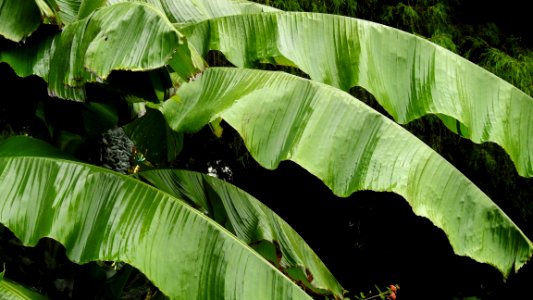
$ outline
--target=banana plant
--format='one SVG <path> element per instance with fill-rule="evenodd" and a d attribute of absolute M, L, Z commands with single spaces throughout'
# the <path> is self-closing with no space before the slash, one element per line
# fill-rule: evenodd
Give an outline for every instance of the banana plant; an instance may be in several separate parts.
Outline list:
<path fill-rule="evenodd" d="M 66 246 L 67 255 L 73 262 L 82 263 L 98 260 L 123 261 L 140 269 L 171 299 L 311 299 L 304 289 L 316 294 L 342 298 L 343 289 L 316 255 L 297 233 L 275 214 L 248 194 L 220 180 L 205 175 L 179 172 L 170 173 L 145 173 L 142 177 L 154 182 L 159 189 L 137 180 L 106 169 L 63 158 L 64 154 L 42 141 L 22 136 L 9 138 L 0 145 L 0 190 L 4 195 L 0 203 L 0 217 L 4 225 L 9 228 L 27 245 L 35 246 L 42 237 L 51 237 Z M 227 230 L 213 219 L 225 214 L 230 223 Z M 199 205 L 209 200 L 209 206 Z M 251 247 L 262 245 L 257 251 Z M 273 261 L 267 261 L 260 253 Z M 218 211 L 211 210 L 216 204 Z"/>
<path fill-rule="evenodd" d="M 274 169 L 282 160 L 292 160 L 316 176 L 336 194 L 344 197 L 360 190 L 389 191 L 401 195 L 419 216 L 425 217 L 445 232 L 455 253 L 494 266 L 506 277 L 529 261 L 533 253 L 533 243 L 494 202 L 445 159 L 400 126 L 344 91 L 354 86 L 362 86 L 372 93 L 397 122 L 405 123 L 428 114 L 438 115 L 451 130 L 475 142 L 495 142 L 507 151 L 522 176 L 531 177 L 533 173 L 533 118 L 533 99 L 510 84 L 454 54 L 419 37 L 378 24 L 346 17 L 319 14 L 280 12 L 262 5 L 239 0 L 64 1 L 30 1 L 23 10 L 11 0 L 2 0 L 0 34 L 11 41 L 0 47 L 0 62 L 7 62 L 19 76 L 37 75 L 47 83 L 49 95 L 67 100 L 95 101 L 88 91 L 97 86 L 115 97 L 118 92 L 112 76 L 121 72 L 157 72 L 167 79 L 165 85 L 152 81 L 157 100 L 145 99 L 122 87 L 117 94 L 120 101 L 141 102 L 154 111 L 138 120 L 161 114 L 175 134 L 193 133 L 210 124 L 216 128 L 221 119 L 238 131 L 251 155 L 265 168 Z M 199 211 L 209 211 L 206 200 L 190 200 L 190 205 L 174 201 L 189 193 L 173 187 L 173 175 L 139 174 L 158 188 L 150 188 L 135 180 L 93 167 L 48 156 L 36 158 L 31 149 L 23 150 L 9 144 L 4 149 L 16 149 L 4 155 L 0 188 L 6 196 L 0 211 L 0 221 L 12 230 L 27 244 L 33 245 L 40 237 L 51 236 L 63 243 L 72 259 L 79 262 L 97 259 L 121 259 L 138 267 L 170 297 L 191 299 L 211 297 L 195 288 L 205 279 L 221 298 L 248 299 L 252 291 L 261 291 L 254 298 L 305 297 L 302 289 L 288 279 L 288 275 L 310 293 L 342 297 L 342 288 L 329 275 L 322 277 L 315 267 L 315 259 L 274 259 L 279 239 L 261 225 L 268 251 L 261 246 L 254 250 L 245 245 L 255 243 L 237 223 L 246 221 L 246 215 L 227 211 L 220 220 L 225 229 L 206 219 Z M 140 256 L 127 244 L 130 231 L 139 230 L 138 242 L 148 243 L 140 237 L 150 228 L 162 233 L 154 237 L 158 243 L 170 242 L 189 259 L 191 248 L 181 243 L 201 243 L 187 233 L 189 226 L 216 233 L 211 247 L 221 243 L 250 257 L 238 272 L 209 278 L 211 258 L 225 268 L 228 261 L 238 261 L 229 249 L 221 246 L 191 268 L 177 258 L 159 262 L 148 245 L 140 247 L 148 255 Z M 265 63 L 298 68 L 309 75 L 310 80 L 279 72 L 250 70 Z M 236 67 L 222 68 L 208 66 L 205 59 L 211 49 L 220 51 Z M 260 280 L 243 280 L 250 267 L 261 271 Z M 240 202 L 233 193 L 232 200 L 218 194 L 225 208 Z M 215 189 L 209 179 L 203 178 L 194 189 Z M 38 201 L 40 210 L 32 211 L 27 207 L 30 198 Z M 295 252 L 280 246 L 282 257 L 295 257 Z M 172 230 L 151 226 L 162 218 Z M 70 209 L 84 219 L 67 220 Z M 144 209 L 125 214 L 133 203 Z M 136 198 L 127 188 L 138 189 L 142 196 Z M 118 223 L 108 228 L 106 224 L 112 216 Z M 220 285 L 242 279 L 243 285 Z M 54 216 L 38 212 L 51 207 Z M 271 264 L 258 256 L 258 252 L 270 257 Z M 75 183 L 77 179 L 91 184 L 85 187 Z M 139 218 L 123 224 L 120 218 Z M 112 199 L 104 204 L 96 195 Z M 150 217 L 146 220 L 137 215 L 142 211 Z M 26 22 L 13 21 L 23 15 Z"/>

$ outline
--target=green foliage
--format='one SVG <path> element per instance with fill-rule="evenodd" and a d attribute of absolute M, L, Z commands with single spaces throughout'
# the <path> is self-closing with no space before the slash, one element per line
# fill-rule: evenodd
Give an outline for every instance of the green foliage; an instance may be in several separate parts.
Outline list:
<path fill-rule="evenodd" d="M 359 85 L 374 95 L 378 103 L 399 123 L 406 123 L 429 114 L 437 114 L 451 130 L 478 143 L 489 141 L 499 144 L 507 151 L 522 176 L 530 177 L 533 172 L 531 145 L 527 142 L 533 120 L 522 116 L 533 112 L 533 100 L 515 87 L 446 50 L 415 36 L 380 25 L 359 20 L 329 15 L 315 15 L 307 13 L 286 13 L 244 16 L 233 16 L 209 20 L 184 28 L 185 34 L 198 51 L 204 55 L 210 50 L 219 50 L 237 67 L 254 67 L 261 62 L 298 67 L 312 79 L 346 90 Z M 384 47 L 383 40 L 395 40 L 395 48 Z M 515 132 L 514 127 L 528 128 L 521 132 Z M 301 28 L 295 24 L 307 24 Z M 509 122 L 517 122 L 509 127 Z"/>
<path fill-rule="evenodd" d="M 395 25 L 400 28 L 406 28 L 411 32 L 420 32 L 420 28 L 421 18 L 418 13 L 411 5 L 402 3 L 401 2 L 396 6 L 385 6 L 384 11 L 382 18 L 385 22 L 389 23 L 393 23 L 397 17 L 399 19 Z"/>
<path fill-rule="evenodd" d="M 179 132 L 196 132 L 210 119 L 220 116 L 239 132 L 252 156 L 264 167 L 274 169 L 282 160 L 291 160 L 297 163 L 322 180 L 335 194 L 346 197 L 359 190 L 392 191 L 404 197 L 410 204 L 416 214 L 426 217 L 449 234 L 448 238 L 455 252 L 497 266 L 502 270 L 518 267 L 527 261 L 533 251 L 533 244 L 519 233 L 503 234 L 505 240 L 516 240 L 513 245 L 520 244 L 524 252 L 515 254 L 521 258 L 513 262 L 495 253 L 495 249 L 507 243 L 495 235 L 491 238 L 474 238 L 469 236 L 478 230 L 481 236 L 493 231 L 493 225 L 504 231 L 515 226 L 482 192 L 443 159 L 408 133 L 401 130 L 393 122 L 337 89 L 291 76 L 259 71 L 211 68 L 205 71 L 202 77 L 191 83 L 182 86 L 175 98 L 167 100 L 160 108 L 170 127 Z M 417 160 L 411 161 L 412 154 L 416 153 Z M 483 218 L 487 215 L 492 216 L 490 222 Z M 480 243 L 492 243 L 479 248 Z M 306 91 L 296 95 L 294 91 Z M 396 144 L 401 139 L 402 147 Z M 507 247 L 503 252 L 512 251 Z M 486 252 L 480 249 L 491 249 Z"/>
<path fill-rule="evenodd" d="M 0 177 L 5 178 L 0 185 L 0 193 L 10 196 L 3 198 L 0 211 L 1 220 L 27 245 L 35 245 L 43 237 L 50 237 L 64 244 L 69 258 L 78 263 L 100 260 L 124 261 L 138 267 L 171 298 L 202 299 L 256 299 L 262 297 L 266 299 L 311 299 L 300 288 L 243 242 L 200 211 L 194 209 L 183 201 L 139 181 L 101 168 L 62 159 L 52 159 L 62 154 L 44 142 L 24 137 L 15 137 L 5 141 L 0 147 Z M 322 273 L 328 284 L 337 283 L 308 247 L 297 249 L 304 242 L 289 226 L 263 206 L 264 213 L 269 213 L 267 222 L 275 222 L 270 230 L 275 236 L 288 237 L 290 244 L 280 240 L 282 246 L 292 248 L 293 258 L 299 255 L 315 264 L 309 267 Z M 215 183 L 214 190 L 225 194 L 240 193 L 243 205 L 252 200 L 252 206 L 259 205 L 256 200 L 233 188 L 228 191 L 225 183 Z M 184 186 L 194 184 L 182 180 L 175 183 Z M 229 209 L 240 210 L 239 203 L 234 203 Z M 250 232 L 267 230 L 259 225 Z M 34 205 L 27 207 L 28 196 Z M 264 220 L 259 215 L 256 220 Z"/>
<path fill-rule="evenodd" d="M 298 0 L 280 1 L 264 1 L 257 1 L 286 10 L 301 11 L 312 11 L 358 17 L 382 23 L 423 36 L 451 51 L 462 55 L 513 84 L 528 94 L 533 95 L 531 78 L 533 77 L 530 51 L 522 49 L 513 41 L 513 37 L 507 38 L 494 23 L 489 23 L 477 25 L 464 24 L 456 25 L 451 16 L 460 9 L 455 1 L 416 0 L 412 1 L 399 1 L 393 5 L 386 1 L 371 0 L 363 1 L 348 0 L 344 1 L 335 0 L 313 1 Z M 510 46 L 503 43 L 515 44 Z"/>
<path fill-rule="evenodd" d="M 397 1 L 395 6 L 386 6 L 380 1 L 357 1 L 357 13 L 346 9 L 336 12 L 330 11 L 331 5 L 324 12 L 355 16 L 402 28 L 406 30 L 419 29 L 413 32 L 427 37 L 432 41 L 452 51 L 462 55 L 508 81 L 529 95 L 533 95 L 533 75 L 531 67 L 531 51 L 523 48 L 517 38 L 505 33 L 494 23 L 469 24 L 460 18 L 461 8 L 456 1 Z M 517 175 L 515 170 L 507 155 L 493 144 L 474 145 L 449 133 L 442 125 L 441 121 L 434 117 L 428 116 L 418 120 L 412 121 L 405 127 L 455 165 L 485 191 L 517 221 L 529 234 L 533 233 L 533 229 L 530 225 L 533 218 L 533 206 L 529 201 L 533 197 L 532 182 Z M 356 97 L 383 113 L 387 114 L 371 94 L 357 92 Z M 418 14 L 419 19 L 409 23 L 401 20 L 410 20 L 405 16 L 401 16 L 402 8 L 409 4 Z M 283 3 L 273 3 L 278 7 L 284 9 Z M 387 21 L 383 18 L 388 10 L 389 14 Z M 308 1 L 285 1 L 302 3 Z M 493 174 L 490 178 L 483 174 Z M 345 4 L 356 1 L 344 1 Z"/>
<path fill-rule="evenodd" d="M 496 48 L 489 47 L 484 53 L 479 56 L 481 60 L 480 64 L 488 70 L 496 74 L 502 74 L 499 76 L 520 88 L 529 95 L 533 95 L 533 51 L 518 50 L 516 56 L 514 57 Z"/>
<path fill-rule="evenodd" d="M 301 238 L 288 225 L 246 193 L 205 175 L 145 169 L 176 165 L 184 139 L 208 126 L 219 141 L 228 125 L 239 133 L 249 155 L 266 168 L 275 168 L 284 160 L 294 161 L 321 180 L 337 195 L 347 196 L 358 190 L 392 191 L 404 197 L 417 215 L 424 216 L 445 232 L 454 252 L 497 267 L 505 277 L 518 270 L 532 257 L 533 243 L 493 201 L 454 167 L 471 166 L 479 178 L 505 167 L 508 182 L 520 182 L 512 164 L 490 147 L 462 147 L 460 135 L 476 142 L 493 141 L 506 149 L 521 175 L 532 176 L 531 122 L 532 98 L 504 81 L 424 39 L 420 35 L 454 52 L 462 53 L 531 94 L 532 52 L 523 49 L 512 39 L 501 38 L 497 28 L 490 27 L 484 35 L 472 35 L 472 27 L 459 28 L 451 24 L 454 1 L 404 1 L 371 9 L 381 1 L 264 1 L 285 9 L 359 15 L 416 33 L 419 37 L 361 20 L 326 15 L 277 12 L 271 8 L 240 0 L 150 1 L 36 1 L 21 9 L 8 0 L 0 1 L 0 35 L 13 41 L 0 41 L 0 62 L 5 62 L 20 76 L 36 75 L 44 79 L 26 107 L 0 102 L 0 139 L 21 133 L 38 135 L 61 150 L 23 138 L 7 139 L 0 147 L 1 220 L 27 244 L 35 245 L 38 239 L 49 236 L 64 244 L 69 257 L 77 262 L 109 260 L 131 262 L 171 297 L 188 299 L 330 297 L 341 299 L 345 291 Z M 128 268 L 114 279 L 111 294 L 118 298 L 131 274 Z M 130 177 L 82 163 L 61 159 L 67 153 L 89 162 L 134 175 Z M 445 161 L 448 148 L 460 148 L 467 162 Z M 23 111 L 31 126 L 3 119 L 13 111 Z M 340 89 L 349 90 L 379 110 L 373 110 Z M 248 70 L 242 67 L 289 71 L 306 79 L 280 72 Z M 406 125 L 419 139 L 387 117 L 402 123 L 425 118 Z M 224 170 L 224 162 L 215 161 L 207 166 Z M 73 103 L 47 97 L 45 88 L 50 96 L 85 102 Z M 530 212 L 519 204 L 524 220 Z M 381 297 L 395 295 L 390 287 Z M 95 151 L 95 139 L 104 150 Z M 231 68 L 213 68 L 208 65 L 225 65 Z M 389 51 L 391 43 L 401 51 Z M 431 150 L 423 140 L 445 157 Z M 123 135 L 122 127 L 134 142 Z"/>
<path fill-rule="evenodd" d="M 24 1 L 21 5 L 18 1 L 8 0 L 0 0 L 0 18 L 2 21 L 0 24 L 0 35 L 8 39 L 16 42 L 20 42 L 35 31 L 40 26 L 40 13 L 39 8 L 34 1 Z M 26 20 L 25 22 L 21 22 L 18 20 Z"/>
<path fill-rule="evenodd" d="M 451 51 L 457 53 L 458 49 L 456 45 L 453 41 L 453 37 L 449 34 L 440 32 L 436 32 L 428 39 L 431 41 Z"/>

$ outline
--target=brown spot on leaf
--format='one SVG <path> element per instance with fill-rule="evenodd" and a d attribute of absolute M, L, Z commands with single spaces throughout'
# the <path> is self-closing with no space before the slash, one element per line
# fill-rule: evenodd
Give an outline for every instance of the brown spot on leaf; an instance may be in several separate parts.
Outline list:
<path fill-rule="evenodd" d="M 305 271 L 307 279 L 310 283 L 312 282 L 314 278 L 311 272 L 308 268 L 305 268 Z"/>

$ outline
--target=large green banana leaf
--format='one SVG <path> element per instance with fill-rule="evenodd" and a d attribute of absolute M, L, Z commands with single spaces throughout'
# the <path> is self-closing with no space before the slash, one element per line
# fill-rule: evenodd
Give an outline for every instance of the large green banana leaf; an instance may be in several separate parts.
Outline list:
<path fill-rule="evenodd" d="M 112 70 L 126 70 L 133 71 L 150 70 L 162 67 L 170 63 L 173 57 L 180 57 L 180 66 L 190 70 L 194 69 L 188 46 L 184 42 L 181 35 L 172 25 L 160 11 L 149 5 L 138 3 L 123 3 L 103 8 L 86 18 L 66 26 L 55 42 L 55 50 L 52 54 L 48 79 L 50 92 L 62 98 L 81 100 L 85 99 L 84 83 L 90 82 L 104 81 Z"/>
<path fill-rule="evenodd" d="M 159 108 L 165 116 L 171 128 L 181 132 L 195 132 L 211 120 L 221 117 L 239 132 L 250 152 L 259 163 L 267 168 L 274 168 L 283 160 L 292 160 L 318 177 L 338 195 L 347 196 L 358 190 L 391 191 L 403 196 L 409 203 L 417 215 L 426 217 L 445 232 L 455 252 L 494 266 L 506 276 L 513 270 L 517 270 L 533 256 L 533 244 L 496 204 L 448 162 L 421 141 L 398 125 L 341 90 L 330 86 L 283 73 L 243 69 L 209 68 L 197 80 L 182 86 L 176 95 L 165 102 Z"/>
<path fill-rule="evenodd" d="M 56 0 L 61 18 L 67 25 L 52 45 L 52 36 L 35 38 L 27 45 L 12 46 L 8 49 L 0 49 L 0 62 L 8 62 L 19 76 L 38 75 L 48 82 L 50 95 L 73 100 L 86 100 L 85 86 L 86 82 L 103 82 L 112 70 L 146 71 L 169 65 L 181 76 L 187 79 L 203 68 L 204 64 L 195 51 L 184 44 L 183 37 L 170 22 L 188 23 L 226 15 L 267 11 L 274 11 L 274 8 L 242 0 L 205 0 L 183 1 L 161 0 L 86 0 Z M 6 13 L 6 21 L 14 14 L 32 11 L 28 8 L 20 9 L 14 4 L 0 11 L 0 15 Z M 41 23 L 38 8 L 33 17 L 16 18 L 13 24 L 24 24 L 32 20 L 37 22 L 31 32 Z M 8 37 L 15 29 L 8 28 L 0 33 Z M 31 7 L 37 7 L 35 3 L 29 1 Z M 29 21 L 20 22 L 21 18 Z"/>
<path fill-rule="evenodd" d="M 107 0 L 108 4 L 113 4 L 123 2 L 131 2 L 136 1 L 149 3 L 157 7 L 163 12 L 164 12 L 171 21 L 175 23 L 194 23 L 213 18 L 232 15 L 237 15 L 245 13 L 258 13 L 267 11 L 269 12 L 278 10 L 268 6 L 262 5 L 248 1 L 240 0 L 190 0 L 186 1 L 166 0 Z"/>
<path fill-rule="evenodd" d="M 478 66 L 443 48 L 417 36 L 379 24 L 347 17 L 309 13 L 291 13 L 287 12 L 232 16 L 208 20 L 183 30 L 189 40 L 200 53 L 204 54 L 209 50 L 219 50 L 235 65 L 241 67 L 251 67 L 260 62 L 266 62 L 296 66 L 308 74 L 312 79 L 346 90 L 354 86 L 361 86 L 371 92 L 382 106 L 400 123 L 405 123 L 428 114 L 437 114 L 450 123 L 449 117 L 459 121 L 452 128 L 460 127 L 462 135 L 477 143 L 491 141 L 506 149 L 521 176 L 533 177 L 533 99 L 515 87 Z"/>
<path fill-rule="evenodd" d="M 252 249 L 214 221 L 181 200 L 139 181 L 102 168 L 47 156 L 55 153 L 47 149 L 47 144 L 29 138 L 15 137 L 5 141 L 0 148 L 0 222 L 7 226 L 24 244 L 33 246 L 43 237 L 50 237 L 64 244 L 69 258 L 78 263 L 83 263 L 94 260 L 117 260 L 126 262 L 136 267 L 149 277 L 165 294 L 174 299 L 311 299 L 304 291 Z M 29 153 L 37 153 L 32 156 L 23 156 Z"/>
<path fill-rule="evenodd" d="M 86 82 L 103 82 L 113 70 L 143 71 L 156 69 L 168 65 L 185 78 L 190 77 L 202 67 L 202 62 L 197 60 L 195 53 L 191 51 L 181 35 L 161 11 L 147 4 L 139 3 L 121 3 L 98 10 L 89 16 L 66 26 L 62 32 L 56 36 L 52 43 L 49 37 L 33 41 L 27 46 L 23 45 L 0 51 L 0 61 L 9 62 L 15 72 L 21 76 L 29 75 L 31 71 L 47 80 L 50 94 L 65 99 L 86 100 L 85 86 Z"/>
<path fill-rule="evenodd" d="M 24 77 L 32 75 L 36 75 L 46 80 L 49 72 L 49 62 L 52 49 L 52 46 L 55 35 L 37 34 L 28 39 L 24 46 L 16 45 L 10 45 L 10 46 L 0 50 L 0 62 L 7 62 L 19 77 Z"/>
<path fill-rule="evenodd" d="M 59 14 L 64 24 L 69 24 L 87 16 L 95 10 L 99 8 L 125 2 L 141 2 L 148 3 L 156 7 L 166 14 L 169 19 L 175 23 L 194 23 L 217 17 L 247 13 L 271 12 L 279 10 L 272 7 L 243 0 L 189 0 L 185 1 L 171 0 L 56 0 L 59 10 Z M 37 2 L 43 0 L 36 0 Z"/>
<path fill-rule="evenodd" d="M 34 32 L 35 32 L 41 23 L 50 24 L 62 25 L 61 17 L 59 12 L 60 8 L 54 0 L 0 0 L 0 35 L 15 42 L 19 42 L 23 41 Z"/>
<path fill-rule="evenodd" d="M 0 0 L 0 35 L 1 35 L 10 40 L 17 42 L 21 41 L 35 31 L 41 23 L 41 15 L 38 7 L 34 1 L 6 0 Z"/>
<path fill-rule="evenodd" d="M 138 174 L 159 189 L 171 194 L 180 199 L 188 200 L 196 206 L 232 232 L 245 243 L 260 246 L 267 249 L 265 256 L 270 255 L 270 260 L 292 277 L 300 281 L 315 293 L 323 295 L 333 295 L 342 300 L 343 289 L 333 276 L 316 255 L 295 231 L 283 220 L 267 207 L 247 193 L 221 180 L 208 175 L 194 172 L 177 170 L 149 170 Z M 268 242 L 267 246 L 262 242 Z"/>

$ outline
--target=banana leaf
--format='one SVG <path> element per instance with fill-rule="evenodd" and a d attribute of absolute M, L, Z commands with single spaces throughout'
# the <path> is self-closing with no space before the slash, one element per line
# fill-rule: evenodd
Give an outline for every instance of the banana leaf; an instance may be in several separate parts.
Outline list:
<path fill-rule="evenodd" d="M 60 9 L 58 14 L 59 14 L 64 25 L 67 25 L 78 20 L 78 15 L 80 7 L 82 3 L 82 0 L 56 0 L 56 2 Z"/>
<path fill-rule="evenodd" d="M 36 292 L 29 289 L 13 281 L 9 280 L 5 278 L 0 278 L 0 299 L 5 300 L 44 300 L 48 298 L 41 295 Z"/>
<path fill-rule="evenodd" d="M 5 273 L 5 269 L 4 271 L 0 272 L 0 299 L 5 300 L 17 300 L 22 299 L 22 300 L 26 299 L 30 300 L 35 299 L 35 300 L 48 299 L 40 294 L 4 277 Z"/>
<path fill-rule="evenodd" d="M 0 0 L 0 36 L 3 36 L 7 39 L 16 42 L 24 42 L 26 38 L 34 33 L 39 27 L 41 23 L 62 26 L 61 15 L 60 17 L 59 7 L 54 0 L 30 0 L 26 1 L 14 0 Z"/>
<path fill-rule="evenodd" d="M 241 67 L 253 67 L 260 63 L 271 63 L 298 67 L 314 80 L 347 90 L 357 85 L 367 89 L 397 122 L 405 123 L 428 114 L 435 114 L 442 118 L 448 127 L 476 143 L 493 142 L 504 148 L 513 161 L 519 174 L 525 177 L 533 177 L 533 117 L 533 98 L 502 79 L 446 49 L 414 35 L 376 23 L 352 18 L 322 14 L 285 12 L 230 16 L 209 20 L 181 29 L 201 55 L 205 55 L 208 50 L 220 50 L 233 65 Z"/>
<path fill-rule="evenodd" d="M 67 25 L 88 16 L 97 9 L 106 5 L 107 1 L 105 0 L 55 0 L 59 9 L 58 15 L 60 16 L 63 24 Z"/>
<path fill-rule="evenodd" d="M 55 50 L 52 54 L 48 79 L 50 93 L 61 98 L 80 100 L 85 100 L 84 83 L 89 82 L 101 82 L 105 80 L 112 70 L 125 70 L 134 71 L 151 70 L 162 67 L 169 63 L 174 55 L 183 59 L 179 62 L 186 67 L 193 68 L 188 46 L 184 43 L 182 35 L 177 31 L 161 12 L 149 5 L 137 3 L 122 3 L 98 10 L 88 17 L 67 25 L 55 42 Z"/>
<path fill-rule="evenodd" d="M 189 23 L 196 23 L 208 19 L 231 15 L 236 15 L 246 13 L 258 13 L 268 11 L 279 11 L 276 9 L 265 5 L 261 5 L 253 2 L 240 0 L 190 0 L 186 1 L 164 0 L 138 0 L 136 1 L 150 3 L 166 14 L 169 19 L 174 23 L 180 23 L 184 24 Z M 124 2 L 134 2 L 131 0 L 107 0 L 108 5 Z"/>
<path fill-rule="evenodd" d="M 169 65 L 184 78 L 188 78 L 202 68 L 202 61 L 190 50 L 183 37 L 160 11 L 147 4 L 137 3 L 122 3 L 100 9 L 85 18 L 67 25 L 61 33 L 37 38 L 28 45 L 22 45 L 0 50 L 0 61 L 8 62 L 19 76 L 37 75 L 47 81 L 50 95 L 62 98 L 81 101 L 86 100 L 85 84 L 89 82 L 104 82 L 113 70 L 141 71 L 152 70 Z"/>
<path fill-rule="evenodd" d="M 5 37 L 7 39 L 16 42 L 20 42 L 30 35 L 38 28 L 41 23 L 41 15 L 38 5 L 33 1 L 7 0 L 0 0 L 0 35 Z"/>
<path fill-rule="evenodd" d="M 397 193 L 405 198 L 411 206 L 415 214 L 425 217 L 445 232 L 456 254 L 470 257 L 477 261 L 492 265 L 501 271 L 504 276 L 524 265 L 533 256 L 533 244 L 495 203 L 452 165 L 421 141 L 400 126 L 346 93 L 336 88 L 283 73 L 244 69 L 226 68 L 209 68 L 197 79 L 180 87 L 177 94 L 159 106 L 170 127 L 179 132 L 196 132 L 212 120 L 222 118 L 239 132 L 252 156 L 264 167 L 273 169 L 283 160 L 294 161 L 319 178 L 339 196 L 347 196 L 358 190 L 386 191 Z"/>
<path fill-rule="evenodd" d="M 257 249 L 262 249 L 265 257 L 292 278 L 300 281 L 315 294 L 324 296 L 333 295 L 337 298 L 342 299 L 343 289 L 319 258 L 293 229 L 270 209 L 247 193 L 221 180 L 205 174 L 180 170 L 160 170 L 141 171 L 138 175 L 159 189 L 168 193 L 180 199 L 186 200 L 222 225 L 233 233 L 241 240 Z"/>
<path fill-rule="evenodd" d="M 312 299 L 302 289 L 252 249 L 214 221 L 181 200 L 132 178 L 102 168 L 58 158 L 49 158 L 46 154 L 54 153 L 48 144 L 25 137 L 13 137 L 0 144 L 0 222 L 10 229 L 25 245 L 34 246 L 43 236 L 52 238 L 65 245 L 67 256 L 75 262 L 80 263 L 96 260 L 124 261 L 138 268 L 169 297 L 175 299 Z"/>
<path fill-rule="evenodd" d="M 46 32 L 38 33 L 28 38 L 24 45 L 10 45 L 0 50 L 0 62 L 7 62 L 19 77 L 26 77 L 32 75 L 36 75 L 46 80 L 48 76 L 50 66 L 49 62 L 51 54 L 53 42 L 55 34 Z"/>
<path fill-rule="evenodd" d="M 216 17 L 246 13 L 253 13 L 279 11 L 279 10 L 269 6 L 243 0 L 191 0 L 187 1 L 165 0 L 56 0 L 59 10 L 59 14 L 64 24 L 69 24 L 87 16 L 98 8 L 109 6 L 119 3 L 128 2 L 141 2 L 148 3 L 156 7 L 166 14 L 169 19 L 175 23 L 193 23 Z"/>

